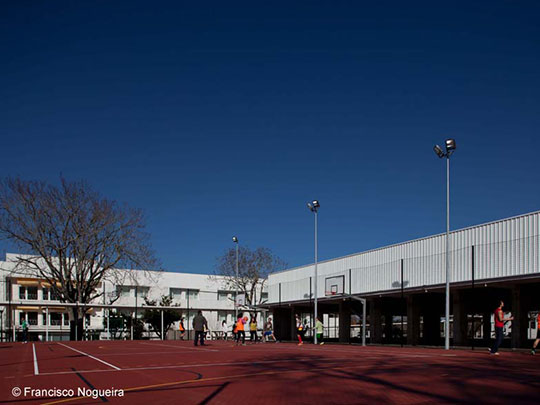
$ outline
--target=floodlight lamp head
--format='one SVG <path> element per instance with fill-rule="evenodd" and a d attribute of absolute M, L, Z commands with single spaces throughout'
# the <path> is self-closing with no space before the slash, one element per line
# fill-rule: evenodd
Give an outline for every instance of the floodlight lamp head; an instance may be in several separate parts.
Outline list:
<path fill-rule="evenodd" d="M 451 139 L 451 138 L 446 140 L 446 149 L 447 153 L 456 149 L 456 144 L 455 139 Z"/>
<path fill-rule="evenodd" d="M 314 207 L 315 208 L 319 208 L 320 206 L 319 201 L 317 200 L 313 200 L 312 203 Z"/>
<path fill-rule="evenodd" d="M 238 243 L 238 239 L 235 235 L 234 237 L 233 235 L 232 240 L 234 243 Z"/>
<path fill-rule="evenodd" d="M 440 158 L 444 157 L 445 155 L 442 149 L 439 145 L 435 145 L 433 149 L 434 151 L 438 156 Z"/>
<path fill-rule="evenodd" d="M 311 203 L 308 202 L 307 205 L 310 210 L 313 211 L 314 208 Z"/>

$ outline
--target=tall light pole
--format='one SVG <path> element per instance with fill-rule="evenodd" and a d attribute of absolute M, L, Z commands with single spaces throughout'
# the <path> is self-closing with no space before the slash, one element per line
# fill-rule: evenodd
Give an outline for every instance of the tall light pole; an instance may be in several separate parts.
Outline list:
<path fill-rule="evenodd" d="M 237 237 L 233 235 L 232 240 L 236 245 L 236 269 L 235 290 L 235 296 L 234 300 L 235 312 L 235 320 L 239 319 L 238 318 L 238 307 L 237 303 L 238 299 L 238 279 L 239 259 L 239 242 Z"/>
<path fill-rule="evenodd" d="M 450 280 L 449 234 L 450 222 L 450 157 L 456 149 L 456 143 L 454 139 L 447 139 L 445 142 L 445 152 L 439 145 L 435 145 L 433 149 L 439 158 L 446 158 L 447 166 L 447 177 L 446 222 L 446 292 L 445 315 L 445 349 L 449 351 L 450 343 L 449 316 L 450 316 L 450 288 L 449 284 Z"/>
<path fill-rule="evenodd" d="M 317 218 L 318 210 L 320 206 L 318 200 L 314 200 L 310 203 L 307 203 L 308 208 L 314 213 L 315 224 L 314 229 L 314 318 L 314 324 L 315 326 L 317 321 L 318 315 L 317 285 L 318 273 L 317 267 L 318 257 L 318 237 L 317 233 L 318 229 Z M 317 335 L 314 330 L 314 344 L 317 344 Z"/>

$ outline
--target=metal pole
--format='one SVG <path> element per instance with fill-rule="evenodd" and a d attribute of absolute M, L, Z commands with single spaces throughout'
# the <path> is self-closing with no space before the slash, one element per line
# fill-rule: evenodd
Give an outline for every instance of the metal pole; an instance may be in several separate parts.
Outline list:
<path fill-rule="evenodd" d="M 161 309 L 161 340 L 164 340 L 164 320 L 163 309 Z"/>
<path fill-rule="evenodd" d="M 135 289 L 135 306 L 134 319 L 132 322 L 132 341 L 133 339 L 133 325 L 137 320 L 138 311 L 137 313 L 138 298 L 138 287 L 136 284 Z"/>
<path fill-rule="evenodd" d="M 367 312 L 366 307 L 367 301 L 365 298 L 362 303 L 363 308 L 362 331 L 362 346 L 366 346 L 366 316 Z"/>
<path fill-rule="evenodd" d="M 4 338 L 3 340 L 3 313 L 4 309 L 2 308 L 0 311 L 0 342 L 3 342 Z"/>
<path fill-rule="evenodd" d="M 49 310 L 47 305 L 46 307 L 46 315 L 45 319 L 46 319 L 46 340 L 48 343 L 49 339 L 49 327 L 48 329 L 49 323 Z"/>
<path fill-rule="evenodd" d="M 187 289 L 187 313 L 188 315 L 187 324 L 188 340 L 190 340 L 190 311 L 189 294 L 190 289 Z"/>
<path fill-rule="evenodd" d="M 238 287 L 239 267 L 239 245 L 237 241 L 236 243 L 236 269 L 235 290 L 235 299 L 234 303 L 235 309 L 235 315 L 236 321 L 238 318 L 238 304 L 237 306 L 238 298 Z"/>
<path fill-rule="evenodd" d="M 400 339 L 401 343 L 401 347 L 403 347 L 403 330 L 404 326 L 403 321 L 403 306 L 404 294 L 403 287 L 404 289 L 403 280 L 404 261 L 405 260 L 401 259 L 401 302 L 402 306 L 401 311 L 401 334 Z"/>
<path fill-rule="evenodd" d="M 448 152 L 446 157 L 447 163 L 447 206 L 446 249 L 446 292 L 445 315 L 445 350 L 449 350 L 450 346 L 450 332 L 449 327 L 450 305 L 450 288 L 449 284 L 450 278 L 449 269 L 450 265 L 449 262 L 450 258 L 449 253 L 449 239 L 450 217 L 450 157 Z"/>
<path fill-rule="evenodd" d="M 312 287 L 312 277 L 310 277 L 309 280 L 310 290 L 309 301 L 310 311 L 312 308 L 312 294 L 313 296 Z M 313 332 L 313 323 L 315 322 L 316 325 L 316 320 L 312 319 L 311 319 L 310 326 L 310 327 Z M 310 317 L 310 318 L 312 318 L 311 314 Z M 313 315 L 314 317 L 314 313 L 313 311 Z"/>
<path fill-rule="evenodd" d="M 475 274 L 475 247 L 473 244 L 471 252 L 471 257 L 472 279 L 472 301 L 474 304 L 474 284 L 475 278 L 474 280 Z M 475 338 L 475 312 L 474 308 L 475 306 L 473 304 L 472 325 L 472 350 L 474 350 Z"/>
<path fill-rule="evenodd" d="M 318 257 L 318 252 L 317 225 L 317 210 L 315 210 L 315 229 L 314 234 L 315 256 L 315 263 L 314 274 L 315 272 L 314 281 L 314 311 L 315 319 L 318 319 L 318 289 L 317 285 L 318 277 L 318 271 L 317 267 Z M 314 344 L 317 344 L 317 336 L 318 335 L 314 334 Z"/>
<path fill-rule="evenodd" d="M 78 301 L 76 306 L 75 325 L 75 341 L 78 341 L 78 320 L 79 316 L 78 311 Z"/>
<path fill-rule="evenodd" d="M 110 329 L 110 311 L 111 310 L 107 309 L 107 334 L 108 340 L 111 340 Z"/>

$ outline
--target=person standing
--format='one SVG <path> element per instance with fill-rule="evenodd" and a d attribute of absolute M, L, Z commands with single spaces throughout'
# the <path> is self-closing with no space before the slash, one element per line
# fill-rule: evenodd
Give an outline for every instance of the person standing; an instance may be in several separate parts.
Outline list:
<path fill-rule="evenodd" d="M 223 320 L 221 326 L 222 336 L 223 340 L 227 341 L 228 329 L 228 328 L 226 320 Z"/>
<path fill-rule="evenodd" d="M 258 342 L 257 327 L 257 323 L 256 319 L 254 315 L 251 316 L 250 327 L 250 341 L 256 343 Z"/>
<path fill-rule="evenodd" d="M 263 342 L 267 341 L 271 338 L 273 341 L 277 343 L 277 340 L 273 332 L 273 328 L 272 319 L 273 318 L 269 317 L 266 324 L 265 325 L 263 338 Z"/>
<path fill-rule="evenodd" d="M 324 345 L 323 338 L 324 326 L 321 320 L 320 321 L 320 317 L 316 317 L 315 329 L 317 336 L 317 341 L 320 345 Z"/>
<path fill-rule="evenodd" d="M 501 299 L 499 302 L 499 306 L 495 309 L 494 313 L 495 329 L 495 342 L 490 350 L 490 354 L 495 355 L 499 355 L 498 350 L 503 341 L 504 335 L 503 330 L 505 322 L 510 321 L 514 319 L 513 317 L 504 318 L 504 313 L 502 308 L 504 307 L 504 303 Z"/>
<path fill-rule="evenodd" d="M 192 321 L 192 325 L 195 332 L 194 345 L 195 347 L 199 344 L 196 342 L 200 341 L 200 345 L 203 346 L 205 345 L 204 340 L 205 335 L 205 331 L 208 327 L 206 318 L 202 315 L 202 311 L 200 309 L 197 314 Z"/>
<path fill-rule="evenodd" d="M 26 320 L 27 319 L 24 319 L 21 326 L 22 330 L 22 336 L 23 344 L 27 343 L 28 339 L 28 324 Z"/>
<path fill-rule="evenodd" d="M 245 345 L 245 335 L 244 326 L 247 321 L 247 317 L 245 318 L 242 317 L 242 314 L 238 314 L 236 325 L 236 345 L 240 345 L 240 337 L 242 340 L 242 345 Z"/>
<path fill-rule="evenodd" d="M 298 345 L 303 345 L 304 326 L 299 316 L 300 315 L 295 315 L 296 321 L 297 337 L 299 342 Z"/>
<path fill-rule="evenodd" d="M 534 355 L 536 354 L 536 349 L 538 345 L 540 342 L 540 310 L 537 315 L 536 321 L 537 323 L 537 331 L 536 338 L 533 344 L 532 351 L 531 349 L 531 354 Z"/>
<path fill-rule="evenodd" d="M 180 336 L 180 340 L 184 340 L 185 333 L 186 333 L 184 325 L 184 318 L 181 318 L 179 325 Z"/>

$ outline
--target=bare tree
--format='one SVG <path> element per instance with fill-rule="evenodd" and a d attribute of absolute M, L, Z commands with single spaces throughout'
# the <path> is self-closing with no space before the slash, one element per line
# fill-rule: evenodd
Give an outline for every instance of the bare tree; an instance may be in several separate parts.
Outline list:
<path fill-rule="evenodd" d="M 0 182 L 0 236 L 10 241 L 25 254 L 16 255 L 15 270 L 46 280 L 62 302 L 77 303 L 89 303 L 103 294 L 99 287 L 101 282 L 107 279 L 114 281 L 125 276 L 125 272 L 116 269 L 157 269 L 158 263 L 150 246 L 148 234 L 144 231 L 145 221 L 141 211 L 104 198 L 83 181 L 70 182 L 62 177 L 59 187 L 38 181 L 25 181 L 18 178 L 8 178 Z M 77 322 L 82 314 L 80 307 L 72 311 Z"/>
<path fill-rule="evenodd" d="M 283 269 L 288 265 L 284 261 L 277 256 L 268 248 L 260 247 L 254 250 L 244 246 L 239 247 L 238 280 L 236 277 L 236 249 L 232 248 L 228 250 L 221 256 L 217 258 L 215 276 L 220 276 L 224 277 L 226 287 L 232 290 L 238 289 L 239 293 L 245 294 L 246 305 L 251 306 L 259 304 L 263 301 L 262 294 L 268 275 L 274 271 Z"/>

